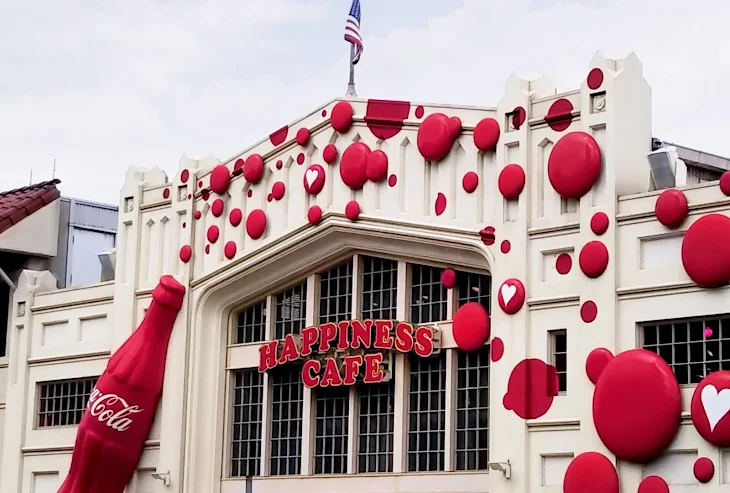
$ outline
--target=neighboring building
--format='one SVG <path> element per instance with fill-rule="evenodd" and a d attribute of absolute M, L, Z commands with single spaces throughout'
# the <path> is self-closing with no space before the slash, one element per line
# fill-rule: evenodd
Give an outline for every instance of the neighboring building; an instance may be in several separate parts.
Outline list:
<path fill-rule="evenodd" d="M 114 282 L 59 291 L 52 273 L 24 270 L 11 305 L 9 366 L 0 370 L 7 394 L 0 480 L 2 492 L 55 493 L 68 471 L 77 426 L 89 396 L 109 357 L 141 322 L 160 274 L 171 273 L 189 289 L 169 346 L 163 398 L 129 493 L 339 492 L 386 493 L 552 493 L 561 491 L 567 467 L 580 452 L 597 451 L 616 463 L 616 443 L 596 431 L 611 415 L 620 417 L 608 433 L 617 433 L 624 421 L 637 429 L 620 456 L 661 455 L 645 465 L 623 460 L 618 464 L 622 491 L 634 492 L 644 477 L 661 476 L 675 492 L 728 489 L 730 453 L 701 438 L 690 420 L 699 412 L 690 403 L 695 388 L 713 371 L 730 369 L 730 306 L 727 287 L 705 289 L 695 283 L 723 284 L 730 281 L 730 254 L 717 253 L 717 238 L 730 238 L 719 219 L 730 215 L 730 199 L 716 182 L 729 161 L 651 139 L 651 92 L 635 56 L 610 61 L 597 54 L 588 77 L 577 90 L 558 95 L 546 78 L 528 82 L 512 76 L 496 109 L 371 100 L 331 101 L 224 163 L 183 159 L 172 183 L 159 171 L 129 170 L 121 194 Z M 401 320 L 423 328 L 420 348 L 408 353 L 381 350 L 365 365 L 354 385 L 341 385 L 322 354 L 280 365 L 265 356 L 273 351 L 301 351 L 316 326 L 352 320 Z M 491 342 L 472 352 L 461 351 L 465 335 L 453 332 L 455 313 L 469 301 L 483 305 L 491 314 Z M 595 387 L 601 355 L 621 353 L 639 347 L 660 354 L 677 374 L 646 373 L 641 365 L 620 366 L 630 355 L 609 362 Z M 593 395 L 618 373 L 627 383 L 609 404 L 593 413 Z M 701 238 L 709 247 L 698 255 L 696 232 L 683 247 L 686 230 L 707 217 L 720 225 Z M 698 456 L 712 459 L 715 475 L 699 489 L 692 469 Z M 654 214 L 662 188 L 682 189 L 658 210 L 664 224 Z M 607 475 L 599 469 L 584 471 L 599 484 Z M 454 269 L 453 288 L 444 287 L 444 270 Z M 717 413 L 716 434 L 730 427 Z M 396 347 L 410 349 L 405 337 L 396 333 Z M 423 341 L 436 334 L 433 355 Z M 688 217 L 682 216 L 682 196 L 688 198 Z M 717 260 L 715 271 L 701 263 Z"/>

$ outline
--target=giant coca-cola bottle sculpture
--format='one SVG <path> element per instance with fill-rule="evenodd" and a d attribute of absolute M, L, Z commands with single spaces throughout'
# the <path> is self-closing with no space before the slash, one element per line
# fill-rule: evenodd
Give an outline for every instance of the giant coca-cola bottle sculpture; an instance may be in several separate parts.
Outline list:
<path fill-rule="evenodd" d="M 58 493 L 122 493 L 134 473 L 150 430 L 162 388 L 168 343 L 175 320 L 183 302 L 185 288 L 172 277 L 167 275 L 162 277 L 152 294 L 153 300 L 143 320 L 138 328 L 113 355 L 93 391 L 78 430 L 69 473 Z"/>

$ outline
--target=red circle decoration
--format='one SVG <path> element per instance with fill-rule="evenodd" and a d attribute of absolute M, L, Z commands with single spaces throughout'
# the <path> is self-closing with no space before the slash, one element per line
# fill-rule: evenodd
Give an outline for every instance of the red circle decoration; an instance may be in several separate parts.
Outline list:
<path fill-rule="evenodd" d="M 725 171 L 721 176 L 719 182 L 720 189 L 723 194 L 730 197 L 730 171 Z"/>
<path fill-rule="evenodd" d="M 352 221 L 356 221 L 359 217 L 361 211 L 359 203 L 356 201 L 351 201 L 346 205 L 345 214 L 348 219 Z"/>
<path fill-rule="evenodd" d="M 609 259 L 609 255 L 607 247 L 600 241 L 593 240 L 587 243 L 583 246 L 579 255 L 579 265 L 583 273 L 590 278 L 597 278 L 606 270 Z"/>
<path fill-rule="evenodd" d="M 515 130 L 519 130 L 526 120 L 526 111 L 523 107 L 519 106 L 513 109 L 512 116 L 512 124 Z"/>
<path fill-rule="evenodd" d="M 570 126 L 573 117 L 572 112 L 574 108 L 572 104 L 568 99 L 560 98 L 552 103 L 545 117 L 545 120 L 551 129 L 557 132 L 561 132 L 565 130 Z"/>
<path fill-rule="evenodd" d="M 332 164 L 336 161 L 338 154 L 338 150 L 334 144 L 327 144 L 323 151 L 323 160 L 328 164 Z"/>
<path fill-rule="evenodd" d="M 492 362 L 498 362 L 502 357 L 504 353 L 504 342 L 498 336 L 492 339 L 490 346 L 490 356 Z"/>
<path fill-rule="evenodd" d="M 252 189 L 249 188 L 247 191 L 247 197 L 250 198 L 252 197 Z"/>
<path fill-rule="evenodd" d="M 456 272 L 452 269 L 445 269 L 441 275 L 441 282 L 444 288 L 448 289 L 452 289 L 456 284 Z"/>
<path fill-rule="evenodd" d="M 218 226 L 214 225 L 213 225 L 208 228 L 207 233 L 207 235 L 206 233 L 207 238 L 210 243 L 216 243 L 219 237 L 220 233 Z"/>
<path fill-rule="evenodd" d="M 236 227 L 241 224 L 242 218 L 242 213 L 241 209 L 237 208 L 233 208 L 229 214 L 229 221 L 232 226 Z"/>
<path fill-rule="evenodd" d="M 695 221 L 689 228 L 683 237 L 681 252 L 683 266 L 688 276 L 698 285 L 708 288 L 714 288 L 726 285 L 730 280 L 730 252 L 727 247 L 730 243 L 730 218 L 721 214 L 712 213 L 704 216 Z"/>
<path fill-rule="evenodd" d="M 460 350 L 467 352 L 476 351 L 483 347 L 489 338 L 490 332 L 490 318 L 488 312 L 480 303 L 474 302 L 468 302 L 460 307 L 456 312 L 453 318 L 452 329 L 453 336 L 456 343 Z"/>
<path fill-rule="evenodd" d="M 620 489 L 618 475 L 615 466 L 607 457 L 597 452 L 585 452 L 575 457 L 571 462 L 566 470 L 563 482 L 563 493 L 619 493 Z"/>
<path fill-rule="evenodd" d="M 509 240 L 503 240 L 500 245 L 500 251 L 504 254 L 506 254 L 510 252 L 511 248 L 511 244 Z"/>
<path fill-rule="evenodd" d="M 607 215 L 603 212 L 596 212 L 592 217 L 590 223 L 590 227 L 592 231 L 595 235 L 600 236 L 604 234 L 607 230 L 609 225 L 609 219 Z"/>
<path fill-rule="evenodd" d="M 511 315 L 517 313 L 523 306 L 525 299 L 525 289 L 523 283 L 519 280 L 515 278 L 511 278 L 506 280 L 502 283 L 498 292 L 498 302 L 501 309 L 506 313 Z"/>
<path fill-rule="evenodd" d="M 224 203 L 222 199 L 216 199 L 213 203 L 211 207 L 211 212 L 215 217 L 219 217 L 222 215 L 224 208 Z"/>
<path fill-rule="evenodd" d="M 635 463 L 645 463 L 658 457 L 671 443 L 679 429 L 682 408 L 681 401 L 681 392 L 675 376 L 669 365 L 655 353 L 642 349 L 632 349 L 619 354 L 606 365 L 596 384 L 593 400 L 593 419 L 596 430 L 603 443 L 618 459 Z"/>
<path fill-rule="evenodd" d="M 237 247 L 235 242 L 233 241 L 229 241 L 225 244 L 224 249 L 224 254 L 227 259 L 233 259 L 235 256 L 237 251 Z"/>
<path fill-rule="evenodd" d="M 253 154 L 246 159 L 243 169 L 243 176 L 249 183 L 256 184 L 260 182 L 264 174 L 264 161 L 262 156 L 258 154 Z"/>
<path fill-rule="evenodd" d="M 326 177 L 324 168 L 318 164 L 313 164 L 308 167 L 304 174 L 303 178 L 304 188 L 307 193 L 315 196 L 320 193 L 324 186 Z"/>
<path fill-rule="evenodd" d="M 668 486 L 666 482 L 661 478 L 657 476 L 648 476 L 641 481 L 638 488 L 638 493 L 669 493 L 670 491 Z"/>
<path fill-rule="evenodd" d="M 592 90 L 596 90 L 602 85 L 604 78 L 604 74 L 600 68 L 593 68 L 589 73 L 587 79 L 587 83 L 588 87 Z"/>
<path fill-rule="evenodd" d="M 585 367 L 587 376 L 594 385 L 597 383 L 600 376 L 608 364 L 613 359 L 613 355 L 607 348 L 596 348 L 590 352 L 587 358 Z"/>
<path fill-rule="evenodd" d="M 503 398 L 504 409 L 511 410 L 520 417 L 524 419 L 536 419 L 544 415 L 550 409 L 554 396 L 558 394 L 559 383 L 556 368 L 538 359 L 524 359 L 514 367 L 509 378 L 507 392 Z"/>
<path fill-rule="evenodd" d="M 206 245 L 204 250 L 206 254 L 209 254 L 210 252 L 210 244 L 209 244 L 207 245 Z"/>
<path fill-rule="evenodd" d="M 658 221 L 670 229 L 675 229 L 681 225 L 687 217 L 689 212 L 687 199 L 685 195 L 682 191 L 674 189 L 667 189 L 662 192 L 657 199 L 655 205 L 655 215 Z"/>
<path fill-rule="evenodd" d="M 708 442 L 719 447 L 730 447 L 730 371 L 724 370 L 710 373 L 696 387 L 693 394 L 690 407 L 692 421 L 699 434 Z"/>
<path fill-rule="evenodd" d="M 283 165 L 283 162 L 280 158 L 276 163 L 276 168 L 278 169 L 282 169 Z"/>
<path fill-rule="evenodd" d="M 273 196 L 270 192 L 267 197 L 267 201 L 270 202 L 274 201 L 273 200 Z"/>
<path fill-rule="evenodd" d="M 555 144 L 548 160 L 548 177 L 553 188 L 561 197 L 579 199 L 591 189 L 599 178 L 601 170 L 601 153 L 599 145 L 592 136 L 584 132 L 578 131 L 566 134 Z"/>
<path fill-rule="evenodd" d="M 222 194 L 226 192 L 230 184 L 230 175 L 227 167 L 222 164 L 218 164 L 213 170 L 211 174 L 210 181 L 210 187 L 214 192 L 218 194 Z"/>
<path fill-rule="evenodd" d="M 322 211 L 320 207 L 316 205 L 314 205 L 309 208 L 307 216 L 310 224 L 315 225 L 320 224 L 322 217 Z"/>
<path fill-rule="evenodd" d="M 479 121 L 474 129 L 473 137 L 475 146 L 481 151 L 486 152 L 495 150 L 500 137 L 501 130 L 498 122 L 493 118 L 485 118 Z"/>
<path fill-rule="evenodd" d="M 285 194 L 286 188 L 284 183 L 280 181 L 278 181 L 273 184 L 271 193 L 273 198 L 278 201 L 282 199 L 283 198 Z"/>
<path fill-rule="evenodd" d="M 305 161 L 305 154 L 300 152 L 297 156 L 296 159 L 296 161 L 298 165 L 302 165 Z"/>
<path fill-rule="evenodd" d="M 202 216 L 202 214 L 200 210 L 196 210 L 194 214 L 194 218 L 197 220 L 199 220 Z"/>
<path fill-rule="evenodd" d="M 353 121 L 353 109 L 350 103 L 346 101 L 339 101 L 334 107 L 331 114 L 331 126 L 339 133 L 345 133 L 349 131 Z"/>
<path fill-rule="evenodd" d="M 597 317 L 597 306 L 594 302 L 589 300 L 583 303 L 580 309 L 580 314 L 581 318 L 584 323 L 592 323 Z"/>
<path fill-rule="evenodd" d="M 482 241 L 486 246 L 490 246 L 494 244 L 496 238 L 495 235 L 495 228 L 491 226 L 487 226 L 480 231 L 479 234 Z"/>
<path fill-rule="evenodd" d="M 187 183 L 189 179 L 190 173 L 188 169 L 183 169 L 180 176 L 181 183 Z"/>
<path fill-rule="evenodd" d="M 473 193 L 477 189 L 479 182 L 479 178 L 477 172 L 470 171 L 465 174 L 462 180 L 462 186 L 466 193 Z"/>
<path fill-rule="evenodd" d="M 367 181 L 367 159 L 372 150 L 363 142 L 354 142 L 344 152 L 340 161 L 340 174 L 343 181 L 348 187 L 354 190 L 360 190 Z"/>
<path fill-rule="evenodd" d="M 424 111 L 425 111 L 423 106 L 417 106 L 415 110 L 415 117 L 419 119 L 423 117 L 424 115 Z"/>
<path fill-rule="evenodd" d="M 186 222 L 183 222 L 182 224 L 182 228 L 185 229 L 186 227 Z"/>
<path fill-rule="evenodd" d="M 248 215 L 246 223 L 246 231 L 249 237 L 255 240 L 262 237 L 267 227 L 267 218 L 265 212 L 260 209 L 255 209 Z"/>
<path fill-rule="evenodd" d="M 695 462 L 693 466 L 693 472 L 696 479 L 701 483 L 707 483 L 712 480 L 715 471 L 714 464 L 710 458 L 704 457 L 699 457 Z"/>
<path fill-rule="evenodd" d="M 187 263 L 191 260 L 192 254 L 192 249 L 190 245 L 185 245 L 180 249 L 179 256 L 180 260 L 185 263 Z"/>
<path fill-rule="evenodd" d="M 566 275 L 571 271 L 572 267 L 572 257 L 567 253 L 561 253 L 556 260 L 556 271 L 561 275 Z"/>
<path fill-rule="evenodd" d="M 382 182 L 387 178 L 388 168 L 388 157 L 386 153 L 381 150 L 375 150 L 368 155 L 366 161 L 366 175 L 369 180 L 376 183 Z"/>
<path fill-rule="evenodd" d="M 327 116 L 327 110 L 325 109 L 323 109 L 321 113 L 322 118 Z"/>
<path fill-rule="evenodd" d="M 203 187 L 203 181 L 201 180 L 199 181 L 198 182 L 198 187 L 199 189 Z"/>
<path fill-rule="evenodd" d="M 201 191 L 201 198 L 205 201 L 207 201 L 209 199 L 210 195 L 209 191 L 204 189 L 204 190 Z"/>
<path fill-rule="evenodd" d="M 163 191 L 163 197 L 164 199 L 168 199 L 170 196 L 170 190 L 169 188 L 165 188 Z"/>
<path fill-rule="evenodd" d="M 461 122 L 457 117 L 451 118 L 442 113 L 433 113 L 424 119 L 419 127 L 417 135 L 417 146 L 421 154 L 426 160 L 433 161 L 439 161 L 446 157 L 462 129 Z"/>
<path fill-rule="evenodd" d="M 509 164 L 501 170 L 498 180 L 498 187 L 501 194 L 508 200 L 513 200 L 518 198 L 524 188 L 526 180 L 525 173 L 522 167 L 517 164 Z"/>
<path fill-rule="evenodd" d="M 440 216 L 445 211 L 447 204 L 446 196 L 442 193 L 438 192 L 434 207 L 435 215 Z"/>
<path fill-rule="evenodd" d="M 397 177 L 395 174 L 391 174 L 388 179 L 388 184 L 391 188 L 396 186 L 397 182 Z"/>
<path fill-rule="evenodd" d="M 309 129 L 303 127 L 298 130 L 296 136 L 296 140 L 297 144 L 301 146 L 305 146 L 309 143 L 311 135 Z"/>
<path fill-rule="evenodd" d="M 238 158 L 235 163 L 234 166 L 233 171 L 233 175 L 238 175 L 243 173 L 243 168 L 245 164 L 245 160 L 241 158 Z"/>

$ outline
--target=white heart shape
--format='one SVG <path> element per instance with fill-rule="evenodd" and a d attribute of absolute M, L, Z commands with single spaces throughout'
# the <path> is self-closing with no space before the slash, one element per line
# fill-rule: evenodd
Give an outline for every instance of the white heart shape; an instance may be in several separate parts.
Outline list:
<path fill-rule="evenodd" d="M 507 306 L 516 293 L 517 291 L 517 286 L 511 285 L 504 283 L 501 287 L 500 291 L 501 291 L 502 298 L 505 306 Z"/>
<path fill-rule="evenodd" d="M 318 170 L 314 169 L 308 169 L 306 172 L 305 177 L 308 187 L 311 187 L 315 180 L 318 178 L 319 174 Z"/>
<path fill-rule="evenodd" d="M 701 401 L 710 425 L 710 431 L 712 432 L 721 419 L 730 411 L 730 389 L 726 388 L 718 393 L 717 388 L 713 385 L 706 385 L 701 392 Z"/>

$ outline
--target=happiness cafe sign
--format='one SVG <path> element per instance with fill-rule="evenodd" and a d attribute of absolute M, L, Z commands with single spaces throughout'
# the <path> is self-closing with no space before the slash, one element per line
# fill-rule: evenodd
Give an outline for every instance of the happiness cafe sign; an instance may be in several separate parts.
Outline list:
<path fill-rule="evenodd" d="M 429 357 L 439 349 L 439 329 L 425 326 L 415 327 L 410 323 L 387 320 L 353 320 L 308 327 L 303 329 L 300 335 L 289 334 L 282 340 L 274 340 L 263 344 L 259 350 L 260 355 L 259 372 L 265 372 L 281 365 L 302 360 L 302 382 L 308 388 L 348 385 L 354 385 L 358 379 L 365 383 L 376 383 L 387 381 L 390 376 L 389 367 L 392 353 L 414 353 L 421 357 Z"/>

